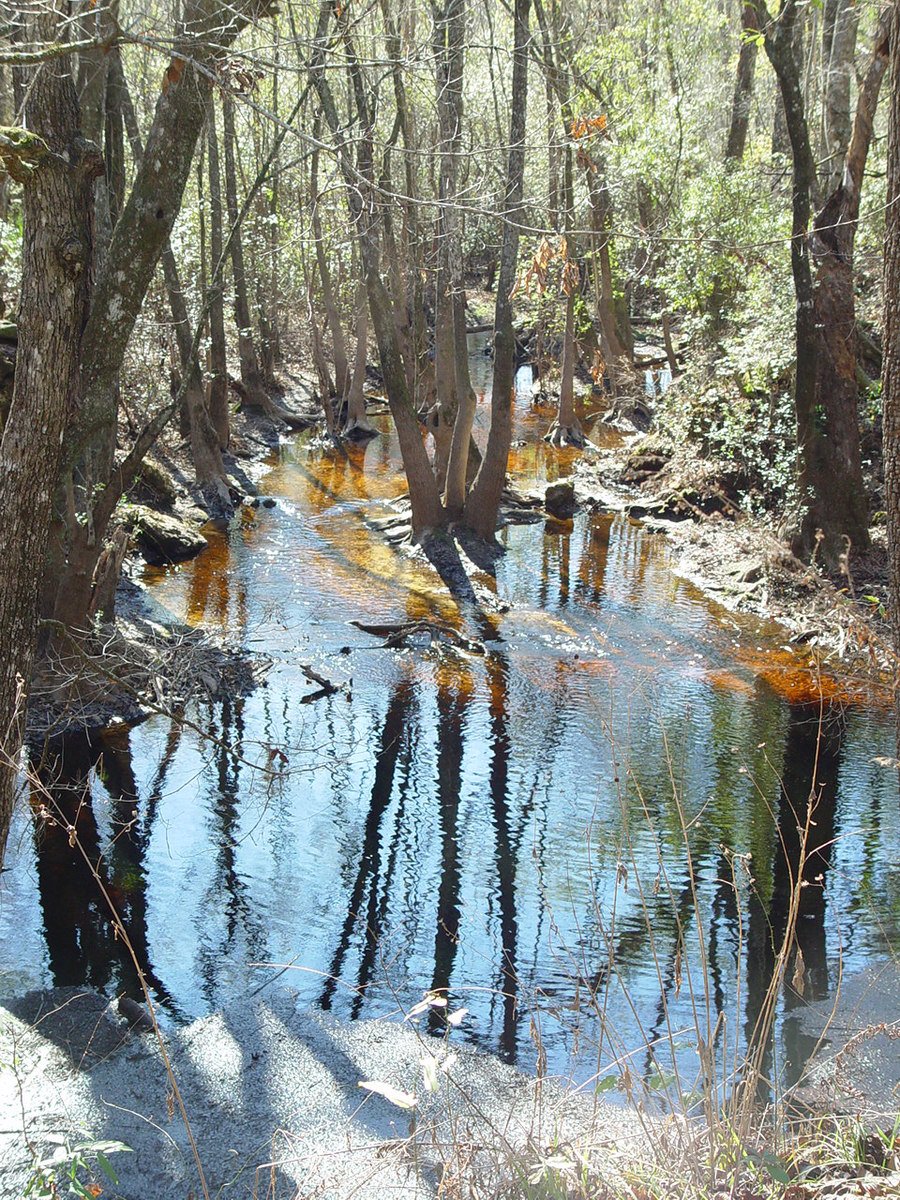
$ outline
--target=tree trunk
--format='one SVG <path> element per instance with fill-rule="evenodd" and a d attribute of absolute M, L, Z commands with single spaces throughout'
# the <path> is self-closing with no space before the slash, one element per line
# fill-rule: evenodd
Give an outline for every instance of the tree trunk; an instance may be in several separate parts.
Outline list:
<path fill-rule="evenodd" d="M 196 144 L 205 119 L 206 102 L 213 86 L 208 64 L 232 43 L 249 21 L 267 14 L 273 0 L 232 0 L 227 4 L 188 0 L 183 5 L 184 25 L 176 38 L 169 67 L 165 73 L 145 151 L 121 217 L 114 231 L 105 262 L 94 289 L 94 298 L 84 338 L 83 401 L 78 428 L 69 448 L 72 459 L 90 439 L 97 428 L 109 420 L 109 394 L 119 371 L 129 339 L 163 249 L 179 211 Z"/>
<path fill-rule="evenodd" d="M 797 424 L 799 513 L 796 528 L 790 532 L 794 553 L 808 558 L 819 543 L 817 531 L 822 530 L 821 552 L 828 566 L 834 566 L 843 550 L 845 534 L 857 545 L 866 543 L 865 520 L 859 516 L 865 499 L 860 494 L 858 435 L 851 432 L 855 425 L 855 395 L 852 420 L 847 418 L 845 402 L 835 410 L 819 406 L 821 399 L 831 404 L 831 397 L 820 397 L 820 340 L 808 234 L 816 174 L 794 45 L 794 24 L 797 19 L 797 0 L 785 0 L 777 20 L 772 19 L 763 0 L 755 0 L 760 28 L 765 31 L 765 48 L 779 82 L 791 145 L 793 190 L 791 260 L 796 303 L 795 341 L 796 347 L 795 411 Z M 840 320 L 839 314 L 826 311 L 827 320 Z"/>
<path fill-rule="evenodd" d="M 234 105 L 230 97 L 224 97 L 222 102 L 226 205 L 231 234 L 230 250 L 233 271 L 234 315 L 237 328 L 241 380 L 250 405 L 264 412 L 268 411 L 268 397 L 265 391 L 254 345 L 245 271 L 242 234 L 239 225 L 239 211 L 235 159 Z"/>
<path fill-rule="evenodd" d="M 758 30 L 755 8 L 752 3 L 744 3 L 742 9 L 742 33 L 729 130 L 725 154 L 726 161 L 739 161 L 743 158 L 749 129 L 749 121 L 758 46 L 756 41 L 751 35 Z"/>
<path fill-rule="evenodd" d="M 885 304 L 883 338 L 883 446 L 885 477 L 885 498 L 890 566 L 891 612 L 896 652 L 900 655 L 900 305 L 895 302 Z M 891 97 L 887 177 L 887 194 L 891 199 L 900 196 L 900 6 L 894 4 L 892 12 L 890 44 Z M 883 295 L 895 299 L 900 296 L 900 204 L 892 203 L 886 208 L 885 219 L 884 273 Z M 900 713 L 900 692 L 896 703 Z"/>
<path fill-rule="evenodd" d="M 465 500 L 468 455 L 476 403 L 468 376 L 458 198 L 458 169 L 462 123 L 462 92 L 465 32 L 465 0 L 445 0 L 443 11 L 434 23 L 434 40 L 437 62 L 437 101 L 441 138 L 440 154 L 439 267 L 436 284 L 435 361 L 440 430 L 448 435 L 445 448 L 438 443 L 435 457 L 438 486 L 445 491 L 445 505 L 451 520 L 461 519 Z"/>
<path fill-rule="evenodd" d="M 24 717 L 24 703 L 35 651 L 41 573 L 53 511 L 54 487 L 59 474 L 66 434 L 79 404 L 81 340 L 87 316 L 92 252 L 92 189 L 104 166 L 97 150 L 81 138 L 76 90 L 70 73 L 57 61 L 35 69 L 28 91 L 26 114 L 35 169 L 23 174 L 24 228 L 21 301 L 18 320 L 18 349 L 13 398 L 0 446 L 0 560 L 4 566 L 0 576 L 0 864 L 4 853 L 12 813 Z M 65 37 L 63 24 L 52 10 L 40 7 L 28 20 L 29 40 L 37 44 Z"/>
<path fill-rule="evenodd" d="M 350 379 L 350 374 L 345 335 L 335 297 L 332 279 L 321 226 L 320 201 L 317 184 L 319 152 L 317 147 L 312 153 L 311 164 L 311 185 L 312 227 L 325 316 L 331 338 L 336 393 L 340 398 L 345 395 Z M 319 137 L 317 117 L 314 136 Z"/>
<path fill-rule="evenodd" d="M 584 447 L 585 439 L 574 405 L 574 380 L 577 352 L 575 329 L 575 304 L 580 285 L 580 274 L 574 252 L 574 245 L 570 234 L 566 234 L 566 258 L 563 264 L 563 285 L 566 299 L 562 357 L 560 369 L 560 386 L 557 415 L 544 439 L 556 446 Z M 574 204 L 571 147 L 566 148 L 565 193 L 565 218 L 567 229 L 571 229 L 574 216 Z"/>
<path fill-rule="evenodd" d="M 229 390 L 224 312 L 223 283 L 221 279 L 214 281 L 209 313 L 210 351 L 209 356 L 210 381 L 208 387 L 207 405 L 211 421 L 216 432 L 221 450 L 227 448 L 230 440 L 230 426 L 228 400 Z M 221 179 L 214 96 L 210 95 L 207 101 L 207 155 L 209 202 L 210 256 L 212 271 L 222 258 L 224 245 Z"/>
<path fill-rule="evenodd" d="M 229 5 L 191 0 L 183 6 L 184 15 L 149 133 L 146 150 L 139 163 L 129 198 L 117 223 L 93 291 L 92 302 L 82 341 L 80 411 L 66 439 L 64 465 L 67 475 L 89 446 L 104 444 L 117 419 L 117 382 L 128 340 L 179 209 L 211 87 L 207 63 L 230 44 L 252 17 L 265 14 L 271 0 L 238 0 Z M 143 457 L 175 412 L 168 404 L 150 420 L 126 459 L 127 469 L 110 464 L 107 478 L 93 479 L 93 495 L 85 488 L 86 510 L 79 518 L 74 502 L 68 505 L 68 544 L 56 581 L 55 611 L 75 627 L 84 628 L 88 620 L 96 564 L 104 549 L 106 531 L 116 503 L 136 472 Z"/>
<path fill-rule="evenodd" d="M 316 50 L 310 70 L 330 130 L 336 145 L 346 188 L 348 206 L 358 231 L 358 242 L 372 321 L 388 400 L 397 433 L 410 492 L 413 534 L 417 537 L 444 524 L 445 517 L 409 390 L 389 295 L 381 275 L 380 251 L 374 183 L 374 115 L 369 108 L 364 79 L 344 10 L 337 0 L 322 0 L 316 37 Z M 325 70 L 327 24 L 333 11 L 345 46 L 347 66 L 360 128 L 357 140 L 357 163 L 353 163 Z"/>
<path fill-rule="evenodd" d="M 411 345 L 405 359 L 408 389 L 418 409 L 427 408 L 427 398 L 431 390 L 431 364 L 428 357 L 427 334 L 425 322 L 423 253 L 417 183 L 416 157 L 417 145 L 413 115 L 410 111 L 401 66 L 403 54 L 397 25 L 391 12 L 391 0 L 381 0 L 387 54 L 391 67 L 396 109 L 404 146 L 404 177 L 405 181 L 404 230 L 406 273 L 406 305 L 410 330 Z"/>
<path fill-rule="evenodd" d="M 827 196 L 840 185 L 844 161 L 849 147 L 852 130 L 851 105 L 851 82 L 853 78 L 859 17 L 859 7 L 853 0 L 834 0 L 833 4 L 826 6 L 826 19 L 823 23 L 823 69 L 825 73 L 823 104 L 823 122 L 824 160 L 821 169 L 823 192 Z"/>
<path fill-rule="evenodd" d="M 376 430 L 367 422 L 364 389 L 367 362 L 368 316 L 365 286 L 361 283 L 357 302 L 356 341 L 354 367 L 351 380 L 346 395 L 346 417 L 342 435 L 353 440 L 362 440 L 376 435 Z"/>
<path fill-rule="evenodd" d="M 260 366 L 265 389 L 276 388 L 276 368 L 281 362 L 281 344 L 280 340 L 281 318 L 279 299 L 280 256 L 279 217 L 281 198 L 281 177 L 279 158 L 275 158 L 271 182 L 265 202 L 265 252 L 266 270 L 258 273 L 256 284 L 258 317 L 260 336 Z M 280 96 L 279 77 L 280 52 L 277 23 L 273 23 L 274 49 L 274 67 L 272 73 L 272 114 L 276 123 L 281 120 L 279 105 Z"/>
<path fill-rule="evenodd" d="M 614 386 L 618 375 L 622 368 L 622 360 L 627 358 L 627 351 L 619 336 L 615 318 L 614 293 L 610 249 L 612 217 L 605 158 L 601 153 L 586 160 L 585 171 L 591 205 L 592 244 L 594 264 L 594 284 L 596 313 L 601 332 L 603 352 Z"/>
<path fill-rule="evenodd" d="M 564 174 L 562 184 L 563 221 L 565 232 L 562 268 L 562 285 L 566 300 L 562 356 L 560 368 L 560 386 L 557 414 L 544 440 L 558 446 L 583 446 L 585 440 L 574 409 L 574 376 L 577 353 L 575 333 L 575 296 L 581 285 L 573 230 L 575 213 L 572 145 L 569 134 L 574 124 L 568 66 L 564 70 L 561 64 L 568 52 L 568 41 L 562 34 L 559 6 L 552 3 L 549 23 L 543 8 L 542 0 L 536 0 L 535 7 L 541 31 L 545 57 L 544 67 L 557 97 L 565 142 Z"/>
<path fill-rule="evenodd" d="M 811 518 L 826 536 L 821 548 L 829 564 L 836 563 L 848 543 L 856 550 L 865 549 L 869 544 L 867 504 L 860 460 L 858 402 L 857 347 L 853 258 L 861 191 L 879 93 L 888 62 L 888 25 L 890 13 L 888 9 L 877 34 L 874 53 L 859 91 L 857 107 L 848 146 L 837 177 L 838 182 L 814 220 L 810 244 L 815 271 L 814 314 L 818 336 L 816 388 L 819 436 L 812 441 L 810 455 L 815 501 Z"/>
<path fill-rule="evenodd" d="M 491 422 L 484 459 L 466 500 L 464 521 L 485 539 L 494 537 L 506 474 L 512 431 L 516 351 L 511 294 L 516 281 L 520 225 L 523 219 L 523 191 L 525 152 L 530 0 L 515 0 L 513 60 L 509 144 L 504 200 L 504 222 L 494 321 L 494 357 L 491 406 Z"/>
<path fill-rule="evenodd" d="M 218 435 L 210 420 L 199 362 L 192 353 L 193 333 L 171 241 L 167 239 L 161 254 L 164 279 L 178 348 L 182 377 L 186 371 L 189 377 L 184 398 L 184 421 L 190 442 L 196 480 L 215 515 L 223 517 L 230 515 L 233 511 Z M 117 52 L 112 64 L 115 85 L 120 95 L 121 108 L 134 162 L 138 164 L 143 160 L 144 148 L 120 58 Z M 204 239 L 201 235 L 201 259 L 205 251 Z"/>
<path fill-rule="evenodd" d="M 776 74 L 776 82 L 772 142 L 772 155 L 789 156 L 792 152 L 792 144 L 786 114 L 782 89 Z M 794 59 L 798 80 L 802 80 L 803 64 L 803 39 L 800 19 L 794 11 L 789 22 L 791 27 L 790 44 Z M 757 19 L 759 22 L 759 5 L 756 0 L 749 0 L 757 9 Z M 801 83 L 801 97 L 803 92 Z"/>

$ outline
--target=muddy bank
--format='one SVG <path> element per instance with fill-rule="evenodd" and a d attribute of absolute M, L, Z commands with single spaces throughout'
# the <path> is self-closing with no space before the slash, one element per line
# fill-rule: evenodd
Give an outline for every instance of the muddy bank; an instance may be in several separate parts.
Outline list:
<path fill-rule="evenodd" d="M 816 1041 L 820 1048 L 797 1092 L 796 1103 L 807 1107 L 814 1113 L 857 1118 L 868 1128 L 891 1128 L 900 1110 L 900 964 L 888 959 L 846 978 L 834 1000 L 811 1003 L 799 1012 L 798 1023 L 802 1035 Z"/>
<path fill-rule="evenodd" d="M 674 457 L 659 453 L 655 441 L 637 435 L 581 461 L 574 476 L 580 502 L 589 508 L 623 512 L 665 538 L 674 550 L 673 573 L 687 579 L 726 609 L 776 621 L 785 628 L 785 644 L 808 656 L 809 666 L 836 672 L 858 688 L 889 692 L 897 667 L 888 618 L 887 548 L 883 528 L 872 528 L 872 546 L 863 556 L 851 553 L 841 572 L 831 576 L 795 557 L 774 527 L 772 514 L 757 515 L 743 507 L 740 491 L 726 468 L 683 452 Z"/>
<path fill-rule="evenodd" d="M 154 599 L 142 580 L 144 564 L 163 567 L 186 561 L 207 551 L 210 531 L 224 528 L 231 517 L 195 483 L 188 445 L 172 429 L 156 445 L 114 518 L 112 529 L 120 528 L 128 534 L 128 547 L 115 595 L 114 618 L 100 622 L 88 636 L 74 637 L 49 629 L 55 638 L 36 670 L 29 696 L 25 738 L 33 749 L 53 738 L 138 723 L 153 713 L 181 711 L 192 700 L 247 695 L 266 675 L 269 660 L 183 623 Z M 285 424 L 244 409 L 233 415 L 233 440 L 224 459 L 234 511 L 275 503 L 258 493 L 257 481 L 290 429 Z M 298 376 L 295 402 L 310 425 L 316 420 Z"/>
<path fill-rule="evenodd" d="M 43 664 L 33 680 L 27 713 L 26 742 L 34 750 L 57 738 L 139 723 L 154 713 L 177 713 L 193 699 L 217 700 L 229 695 L 246 695 L 264 679 L 270 663 L 266 657 L 220 641 L 184 624 L 154 600 L 144 587 L 125 575 L 117 588 L 116 622 L 99 626 L 90 637 L 68 640 L 64 650 Z"/>
<path fill-rule="evenodd" d="M 502 1195 L 514 1180 L 538 1182 L 544 1162 L 560 1185 L 569 1170 L 590 1171 L 592 1194 L 631 1194 L 627 1180 L 655 1178 L 662 1194 L 677 1194 L 701 1165 L 702 1124 L 652 1117 L 517 1071 L 489 1055 L 454 1044 L 456 1031 L 447 1023 L 443 1037 L 426 1035 L 427 1011 L 411 1019 L 347 1023 L 301 1006 L 294 991 L 277 978 L 185 1028 L 154 1030 L 145 1010 L 131 1002 L 117 1006 L 96 992 L 69 987 L 33 992 L 0 1005 L 0 1112 L 0 1194 L 22 1195 L 42 1163 L 62 1179 L 74 1146 L 87 1146 L 77 1178 L 120 1200 L 179 1200 L 187 1195 L 314 1195 L 325 1200 L 348 1200 L 355 1195 L 436 1197 L 457 1186 L 465 1195 L 476 1179 L 480 1195 Z M 900 1067 L 898 1022 L 884 1022 L 898 991 L 897 966 L 887 964 L 848 981 L 837 1006 L 811 1005 L 800 1018 L 807 1036 L 831 1040 L 811 1069 L 811 1083 L 794 1097 L 816 1114 L 859 1117 L 867 1130 L 890 1128 Z M 819 1147 L 802 1127 L 797 1151 L 779 1150 L 790 1170 L 789 1194 L 797 1200 L 839 1196 L 893 1197 L 900 1180 L 891 1158 L 875 1162 L 876 1144 L 860 1143 L 859 1158 L 818 1164 Z M 112 1185 L 89 1148 L 99 1142 L 129 1147 L 107 1152 L 118 1181 Z M 750 1172 L 742 1195 L 757 1195 Z"/>

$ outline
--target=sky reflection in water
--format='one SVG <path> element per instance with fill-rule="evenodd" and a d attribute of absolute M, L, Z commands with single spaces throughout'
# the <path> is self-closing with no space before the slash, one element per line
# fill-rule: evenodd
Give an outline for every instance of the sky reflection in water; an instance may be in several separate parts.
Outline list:
<path fill-rule="evenodd" d="M 710 986 L 701 1026 L 725 1012 L 719 1047 L 732 1052 L 754 1024 L 784 926 L 790 877 L 799 855 L 797 824 L 812 786 L 820 793 L 799 927 L 807 998 L 831 994 L 839 952 L 850 971 L 883 954 L 900 923 L 900 826 L 896 776 L 872 760 L 895 753 L 892 717 L 882 709 L 801 704 L 797 657 L 780 649 L 776 631 L 722 612 L 670 572 L 665 543 L 625 519 L 592 515 L 505 530 L 496 590 L 510 611 L 490 617 L 485 658 L 426 648 L 391 652 L 348 624 L 351 619 L 385 622 L 432 614 L 484 637 L 437 587 L 429 570 L 386 547 L 368 523 L 400 489 L 393 440 L 386 435 L 345 455 L 308 452 L 302 440 L 284 449 L 260 484 L 278 507 L 248 511 L 193 564 L 147 572 L 160 602 L 275 659 L 267 684 L 254 694 L 191 712 L 215 744 L 162 717 L 68 750 L 64 793 L 85 847 L 102 858 L 101 872 L 161 1003 L 174 1020 L 190 1019 L 272 978 L 276 962 L 306 999 L 349 1017 L 380 1015 L 410 1006 L 429 988 L 449 989 L 452 1004 L 469 1008 L 461 1035 L 527 1067 L 536 1059 L 530 1032 L 534 1016 L 552 1069 L 585 1078 L 613 1057 L 674 1030 L 686 1078 L 695 1067 L 693 991 Z M 14 829 L 0 917 L 2 991 L 56 981 L 138 993 L 136 975 L 83 862 L 60 829 L 43 832 L 39 853 L 25 813 Z M 569 470 L 576 456 L 534 443 L 549 414 L 533 410 L 522 389 L 514 465 L 518 473 L 549 479 Z M 789 989 L 782 1002 L 775 1066 L 800 1055 L 791 1019 L 802 999 Z M 311 663 L 350 691 L 308 704 L 300 663 Z M 634 1072 L 654 1070 L 643 1052 L 630 1063 Z"/>

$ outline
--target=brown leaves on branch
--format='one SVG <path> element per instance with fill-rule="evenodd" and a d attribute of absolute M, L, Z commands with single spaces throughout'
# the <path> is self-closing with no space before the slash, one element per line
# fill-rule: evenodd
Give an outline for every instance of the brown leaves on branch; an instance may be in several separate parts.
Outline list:
<path fill-rule="evenodd" d="M 547 290 L 551 265 L 555 262 L 562 263 L 562 268 L 559 283 L 563 293 L 568 297 L 576 292 L 580 283 L 580 271 L 577 263 L 569 257 L 568 240 L 562 235 L 556 248 L 544 237 L 524 274 L 519 275 L 510 295 L 511 300 L 519 291 L 523 291 L 530 297 L 534 288 L 540 296 Z"/>

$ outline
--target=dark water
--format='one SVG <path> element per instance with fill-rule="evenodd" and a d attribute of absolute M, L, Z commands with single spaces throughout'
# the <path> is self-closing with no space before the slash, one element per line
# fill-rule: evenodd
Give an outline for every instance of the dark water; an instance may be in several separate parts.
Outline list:
<path fill-rule="evenodd" d="M 434 988 L 468 1010 L 460 1035 L 529 1068 L 539 1039 L 551 1068 L 584 1079 L 627 1054 L 632 1073 L 652 1076 L 672 1055 L 650 1057 L 645 1042 L 674 1042 L 682 1090 L 692 1083 L 698 1034 L 716 1045 L 724 1075 L 755 1025 L 783 935 L 809 795 L 817 796 L 798 923 L 802 968 L 782 991 L 767 1067 L 791 1076 L 804 1054 L 793 1019 L 804 1001 L 832 994 L 838 976 L 888 952 L 900 929 L 900 819 L 896 774 L 874 760 L 895 754 L 893 720 L 879 703 L 820 704 L 804 660 L 782 646 L 777 630 L 729 615 L 671 573 L 665 542 L 621 517 L 591 516 L 505 530 L 495 591 L 510 609 L 494 617 L 485 658 L 426 647 L 392 652 L 348 623 L 436 616 L 482 638 L 437 585 L 430 570 L 386 547 L 366 522 L 401 490 L 393 441 L 386 435 L 346 456 L 309 452 L 302 437 L 274 457 L 259 486 L 278 506 L 247 511 L 192 564 L 145 573 L 158 599 L 179 614 L 275 659 L 267 684 L 251 696 L 194 708 L 188 715 L 215 740 L 161 716 L 67 750 L 66 786 L 56 792 L 123 920 L 154 996 L 172 1020 L 188 1020 L 281 975 L 309 1001 L 351 1018 L 397 1013 Z M 66 835 L 22 812 L 15 827 L 0 902 L 0 985 L 5 994 L 49 982 L 139 993 L 136 972 L 86 864 Z M 533 412 L 523 389 L 514 466 L 521 479 L 552 478 L 571 469 L 576 456 L 534 443 L 550 414 Z M 303 662 L 344 684 L 348 691 L 307 704 Z"/>

